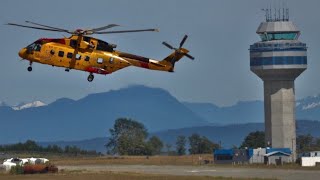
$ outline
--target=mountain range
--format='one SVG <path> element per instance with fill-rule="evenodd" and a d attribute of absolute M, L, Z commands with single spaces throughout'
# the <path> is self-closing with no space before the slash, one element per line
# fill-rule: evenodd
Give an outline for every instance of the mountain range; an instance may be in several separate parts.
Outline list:
<path fill-rule="evenodd" d="M 262 123 L 264 118 L 262 101 L 254 101 L 240 102 L 232 106 L 226 107 L 221 107 L 208 103 L 200 103 L 180 102 L 168 92 L 162 89 L 136 85 L 121 89 L 102 93 L 92 94 L 78 100 L 74 100 L 65 98 L 59 99 L 52 103 L 47 105 L 39 101 L 32 103 L 23 104 L 19 106 L 11 107 L 3 103 L 0 106 L 0 126 L 3 127 L 0 132 L 0 144 L 13 143 L 30 139 L 45 142 L 64 140 L 62 141 L 80 141 L 84 139 L 90 139 L 98 137 L 107 137 L 109 134 L 109 129 L 113 126 L 115 119 L 122 117 L 126 117 L 134 119 L 143 123 L 150 132 L 165 132 L 169 135 L 172 129 L 179 129 L 199 127 L 213 127 L 224 126 L 232 124 L 237 124 L 245 126 L 249 123 Z M 296 115 L 297 119 L 310 120 L 320 120 L 320 96 L 312 96 L 297 101 Z M 224 130 L 222 134 L 213 136 L 224 137 L 228 137 L 229 131 Z M 231 145 L 239 141 L 223 140 Z M 218 141 L 223 138 L 213 139 Z M 258 128 L 248 128 L 253 130 Z"/>
<path fill-rule="evenodd" d="M 0 107 L 0 121 L 1 127 L 7 127 L 2 129 L 1 128 L 0 144 L 21 141 L 28 139 L 32 139 L 41 141 L 70 140 L 79 140 L 104 136 L 108 135 L 108 130 L 113 126 L 115 119 L 122 117 L 126 117 L 134 119 L 143 123 L 149 131 L 156 131 L 186 127 L 200 126 L 210 124 L 198 115 L 182 104 L 175 98 L 166 91 L 158 88 L 150 88 L 143 86 L 132 86 L 124 89 L 102 93 L 91 94 L 77 101 L 65 98 L 60 99 L 46 106 L 37 107 L 24 109 L 17 111 L 7 106 Z"/>
<path fill-rule="evenodd" d="M 33 101 L 35 102 L 27 103 L 21 103 L 17 105 L 12 107 L 13 110 L 19 110 L 31 108 L 37 107 L 46 106 L 46 104 L 40 101 Z"/>
<path fill-rule="evenodd" d="M 176 140 L 178 136 L 184 136 L 188 137 L 195 133 L 200 135 L 205 136 L 214 142 L 220 144 L 224 148 L 230 148 L 234 146 L 239 147 L 243 141 L 246 136 L 251 132 L 256 131 L 264 131 L 264 123 L 248 123 L 244 124 L 239 124 L 220 126 L 206 126 L 183 128 L 177 129 L 173 129 L 150 133 L 149 137 L 156 135 L 163 141 L 165 145 L 167 144 L 171 145 L 171 150 L 175 149 Z M 76 146 L 86 150 L 95 150 L 99 152 L 105 153 L 107 151 L 104 145 L 108 142 L 108 137 L 102 137 L 96 138 L 83 140 L 79 141 L 65 141 L 43 142 L 38 143 L 43 146 L 53 145 L 55 144 L 61 147 L 70 146 Z M 309 134 L 315 137 L 320 137 L 320 121 L 300 120 L 297 123 L 297 135 L 304 135 Z"/>

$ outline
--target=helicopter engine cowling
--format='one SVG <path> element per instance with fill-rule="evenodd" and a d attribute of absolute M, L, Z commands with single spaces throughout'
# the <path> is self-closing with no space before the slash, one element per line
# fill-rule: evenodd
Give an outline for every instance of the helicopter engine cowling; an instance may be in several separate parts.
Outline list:
<path fill-rule="evenodd" d="M 80 50 L 81 49 L 85 49 L 94 48 L 94 46 L 85 41 L 81 41 L 79 45 Z"/>

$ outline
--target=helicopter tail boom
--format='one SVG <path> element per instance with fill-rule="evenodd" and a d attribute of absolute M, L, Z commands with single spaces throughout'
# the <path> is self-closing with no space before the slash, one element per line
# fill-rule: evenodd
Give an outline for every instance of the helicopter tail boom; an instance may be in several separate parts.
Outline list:
<path fill-rule="evenodd" d="M 169 71 L 173 72 L 176 61 L 177 62 L 187 54 L 190 51 L 184 48 L 179 48 L 179 49 L 175 51 L 161 61 L 159 63 L 166 66 L 170 66 L 172 68 Z"/>

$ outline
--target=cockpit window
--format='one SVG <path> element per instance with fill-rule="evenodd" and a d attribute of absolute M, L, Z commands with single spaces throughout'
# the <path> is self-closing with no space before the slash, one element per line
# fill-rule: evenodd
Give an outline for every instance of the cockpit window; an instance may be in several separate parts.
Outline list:
<path fill-rule="evenodd" d="M 40 42 L 38 41 L 37 41 L 33 43 L 28 46 L 27 45 L 27 50 L 32 51 L 40 51 L 41 50 L 41 46 L 42 46 Z"/>

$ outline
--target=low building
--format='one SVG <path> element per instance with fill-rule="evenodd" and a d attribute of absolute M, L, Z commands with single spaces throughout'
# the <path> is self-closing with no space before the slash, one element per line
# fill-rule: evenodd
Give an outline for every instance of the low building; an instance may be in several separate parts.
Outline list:
<path fill-rule="evenodd" d="M 223 164 L 229 164 L 233 163 L 234 150 L 232 149 L 217 149 L 219 150 L 214 150 L 214 163 Z"/>
<path fill-rule="evenodd" d="M 303 157 L 320 157 L 320 151 L 312 151 L 310 152 L 306 152 L 301 154 L 300 156 Z"/>
<path fill-rule="evenodd" d="M 288 148 L 259 148 L 255 149 L 223 149 L 215 150 L 214 153 L 214 163 L 219 164 L 245 164 L 249 163 L 252 164 L 259 163 L 282 165 L 280 164 L 292 162 L 291 161 L 291 150 Z"/>
<path fill-rule="evenodd" d="M 264 155 L 264 163 L 268 165 L 274 164 L 275 165 L 284 165 L 282 164 L 291 162 L 291 154 L 286 153 L 281 151 L 275 151 L 268 153 Z"/>
<path fill-rule="evenodd" d="M 249 154 L 250 160 L 249 158 L 249 163 L 252 164 L 259 163 L 257 164 L 264 163 L 264 156 L 266 153 L 266 148 L 258 148 L 256 149 L 249 149 L 248 152 L 249 150 Z"/>
<path fill-rule="evenodd" d="M 300 163 L 301 161 L 301 166 L 308 167 L 317 166 L 315 165 L 320 164 L 320 151 L 310 151 L 312 152 L 307 152 L 303 153 L 299 156 L 301 156 Z"/>

